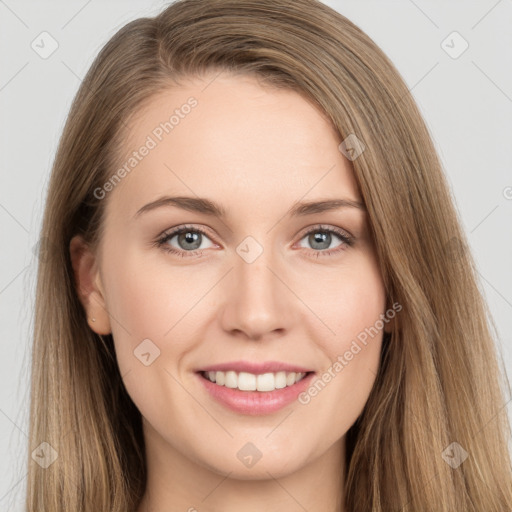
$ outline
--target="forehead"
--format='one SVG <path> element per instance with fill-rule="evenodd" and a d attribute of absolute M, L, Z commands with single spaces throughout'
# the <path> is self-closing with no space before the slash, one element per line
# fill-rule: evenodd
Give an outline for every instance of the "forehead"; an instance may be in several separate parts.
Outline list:
<path fill-rule="evenodd" d="M 154 95 L 129 121 L 121 147 L 118 168 L 124 167 L 126 172 L 111 194 L 111 201 L 124 209 L 123 215 L 133 214 L 143 204 L 166 194 L 209 197 L 222 204 L 234 202 L 250 211 L 286 208 L 303 197 L 309 200 L 330 195 L 358 200 L 359 196 L 357 186 L 350 163 L 337 148 L 341 139 L 324 113 L 294 90 L 262 86 L 254 77 L 223 74 L 188 80 Z"/>

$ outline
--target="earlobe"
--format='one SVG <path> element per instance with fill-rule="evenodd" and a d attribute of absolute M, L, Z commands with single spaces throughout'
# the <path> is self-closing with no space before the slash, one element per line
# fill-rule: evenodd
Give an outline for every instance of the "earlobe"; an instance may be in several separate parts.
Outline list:
<path fill-rule="evenodd" d="M 88 323 L 91 329 L 98 334 L 105 335 L 111 333 L 110 321 L 106 304 L 105 297 L 96 256 L 89 246 L 84 240 L 82 236 L 78 235 L 73 237 L 70 243 L 70 254 L 75 280 L 75 286 L 79 299 L 83 306 L 88 319 Z"/>

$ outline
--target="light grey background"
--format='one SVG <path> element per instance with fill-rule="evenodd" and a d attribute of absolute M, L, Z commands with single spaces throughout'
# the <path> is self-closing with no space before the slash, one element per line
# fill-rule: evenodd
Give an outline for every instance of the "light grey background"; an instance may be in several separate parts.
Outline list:
<path fill-rule="evenodd" d="M 29 366 L 36 269 L 34 247 L 37 242 L 46 189 L 52 163 L 65 118 L 80 81 L 100 48 L 125 23 L 137 17 L 155 15 L 167 2 L 157 1 L 32 1 L 0 0 L 0 166 L 1 170 L 0 221 L 2 240 L 0 275 L 1 333 L 0 384 L 0 511 L 22 511 L 26 474 Z M 426 120 L 442 160 L 478 265 L 482 290 L 487 299 L 499 332 L 498 346 L 508 372 L 512 376 L 512 108 L 512 4 L 511 0 L 451 1 L 404 0 L 386 1 L 325 1 L 365 30 L 388 55 L 404 77 Z M 47 31 L 58 44 L 57 50 L 45 60 L 30 47 L 33 41 L 42 48 L 40 33 Z M 452 36 L 441 46 L 441 42 L 456 30 L 470 45 L 458 58 L 453 58 L 444 50 L 459 51 L 461 42 Z M 507 394 L 506 406 L 511 417 L 511 403 Z M 45 39 L 45 49 L 50 49 L 50 39 Z"/>

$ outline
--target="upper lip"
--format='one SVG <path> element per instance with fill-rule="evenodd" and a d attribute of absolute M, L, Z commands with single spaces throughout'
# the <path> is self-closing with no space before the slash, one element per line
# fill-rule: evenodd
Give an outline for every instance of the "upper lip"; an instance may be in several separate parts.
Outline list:
<path fill-rule="evenodd" d="M 289 372 L 304 373 L 312 372 L 313 370 L 293 364 L 276 361 L 254 362 L 240 360 L 216 364 L 200 368 L 198 371 L 225 371 L 245 372 L 257 375 L 267 373 L 273 373 L 281 371 Z"/>

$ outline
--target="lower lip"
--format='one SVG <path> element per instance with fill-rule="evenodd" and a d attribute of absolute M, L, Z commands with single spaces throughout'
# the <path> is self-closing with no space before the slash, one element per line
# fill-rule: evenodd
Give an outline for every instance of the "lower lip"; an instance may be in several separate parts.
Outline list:
<path fill-rule="evenodd" d="M 238 413 L 250 415 L 262 415 L 271 413 L 279 410 L 290 404 L 297 399 L 298 395 L 308 388 L 314 375 L 314 372 L 310 373 L 298 382 L 291 386 L 266 392 L 254 391 L 242 391 L 238 389 L 218 385 L 212 382 L 198 372 L 197 375 L 203 385 L 212 397 L 228 408 Z"/>

